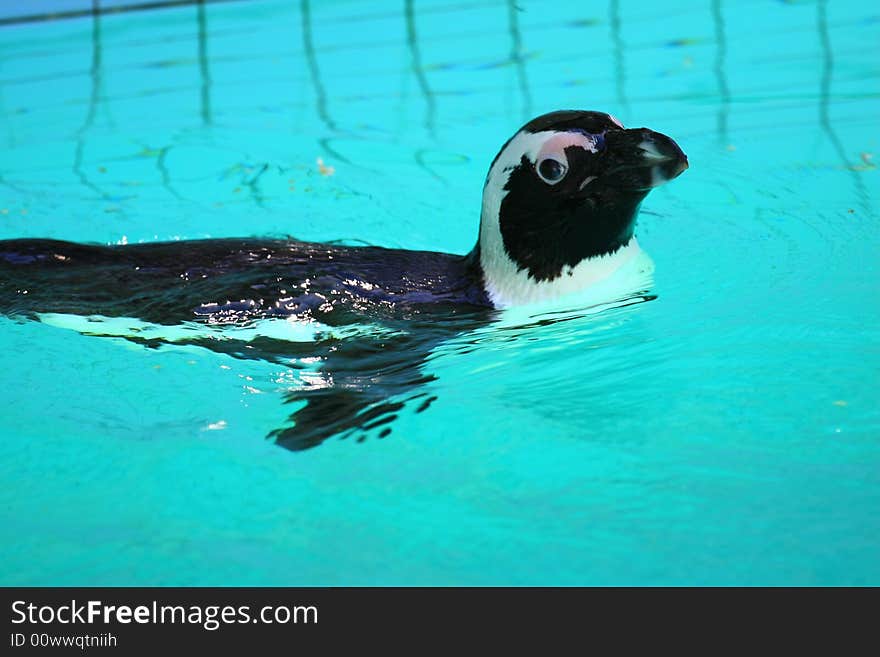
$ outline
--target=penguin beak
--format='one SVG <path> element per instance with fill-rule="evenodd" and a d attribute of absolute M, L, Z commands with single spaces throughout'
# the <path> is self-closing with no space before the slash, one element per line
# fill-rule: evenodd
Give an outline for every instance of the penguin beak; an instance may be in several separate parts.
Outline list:
<path fill-rule="evenodd" d="M 687 157 L 676 143 L 666 135 L 643 128 L 608 131 L 605 135 L 605 168 L 602 178 L 605 183 L 615 187 L 636 190 L 648 190 L 666 183 L 680 175 L 689 165 Z"/>

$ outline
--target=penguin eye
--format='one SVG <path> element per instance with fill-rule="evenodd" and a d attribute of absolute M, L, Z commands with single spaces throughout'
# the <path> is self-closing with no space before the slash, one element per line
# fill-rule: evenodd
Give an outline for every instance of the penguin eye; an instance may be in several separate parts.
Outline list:
<path fill-rule="evenodd" d="M 552 156 L 548 156 L 537 163 L 537 172 L 540 178 L 545 182 L 551 185 L 556 184 L 564 178 L 568 169 L 567 164 L 556 157 Z"/>

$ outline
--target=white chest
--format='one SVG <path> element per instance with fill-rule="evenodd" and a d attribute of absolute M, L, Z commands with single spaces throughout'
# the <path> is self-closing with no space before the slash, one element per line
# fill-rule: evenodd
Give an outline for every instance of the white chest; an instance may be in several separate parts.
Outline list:
<path fill-rule="evenodd" d="M 613 300 L 621 295 L 642 289 L 650 285 L 653 271 L 653 262 L 640 248 L 634 237 L 628 244 L 614 253 L 585 260 L 574 267 L 564 269 L 561 276 L 551 281 L 538 282 L 531 278 L 526 270 L 518 270 L 514 262 L 504 253 L 481 253 L 487 291 L 492 302 L 498 308 L 560 300 L 569 297 L 582 297 L 586 301 L 600 303 Z"/>

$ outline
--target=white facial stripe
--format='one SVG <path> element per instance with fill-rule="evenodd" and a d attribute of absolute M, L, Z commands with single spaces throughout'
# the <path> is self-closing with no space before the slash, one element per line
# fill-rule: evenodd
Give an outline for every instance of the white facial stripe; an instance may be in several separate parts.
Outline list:
<path fill-rule="evenodd" d="M 622 129 L 624 129 L 624 125 L 622 123 L 618 118 L 613 115 L 608 114 L 608 116 L 612 122 L 613 122 Z"/>
<path fill-rule="evenodd" d="M 596 139 L 586 134 L 574 132 L 559 133 L 548 139 L 541 148 L 536 157 L 535 161 L 539 161 L 549 155 L 553 155 L 558 157 L 565 161 L 565 148 L 572 146 L 578 146 L 593 153 L 598 152 Z"/>
<path fill-rule="evenodd" d="M 523 155 L 534 162 L 544 143 L 558 133 L 551 131 L 532 133 L 520 131 L 504 148 L 489 171 L 484 188 L 480 228 L 480 260 L 484 273 L 486 285 L 493 303 L 499 306 L 504 305 L 492 291 L 497 288 L 496 281 L 514 278 L 526 272 L 517 272 L 516 266 L 505 251 L 499 223 L 501 202 L 507 193 L 504 187 L 508 180 L 510 171 L 520 164 Z"/>
<path fill-rule="evenodd" d="M 520 164 L 523 154 L 533 163 L 537 160 L 538 155 L 546 141 L 556 135 L 562 134 L 554 131 L 547 131 L 535 133 L 530 133 L 521 131 L 511 140 L 497 158 L 487 177 L 486 187 L 490 181 L 499 175 L 504 175 L 504 180 L 501 184 L 505 183 L 507 176 L 505 172 Z"/>

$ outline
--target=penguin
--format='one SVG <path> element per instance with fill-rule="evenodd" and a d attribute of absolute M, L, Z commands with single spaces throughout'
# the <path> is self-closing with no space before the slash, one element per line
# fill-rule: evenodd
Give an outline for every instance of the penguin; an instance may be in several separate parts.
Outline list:
<path fill-rule="evenodd" d="M 44 239 L 0 240 L 0 313 L 36 317 L 53 314 L 133 320 L 164 326 L 196 323 L 208 326 L 244 325 L 267 319 L 316 322 L 325 327 L 381 326 L 381 330 L 362 331 L 349 341 L 330 331 L 310 343 L 307 357 L 301 344 L 274 337 L 253 341 L 188 338 L 190 342 L 239 357 L 289 363 L 298 357 L 320 359 L 322 379 L 332 385 L 308 386 L 290 396 L 308 402 L 291 416 L 292 424 L 271 434 L 275 441 L 293 450 L 313 447 L 333 435 L 358 434 L 360 439 L 373 430 L 384 438 L 399 409 L 420 398 L 417 413 L 427 409 L 432 400 L 420 387 L 431 379 L 421 368 L 432 348 L 450 337 L 485 324 L 501 309 L 569 298 L 613 276 L 641 253 L 634 232 L 640 204 L 652 189 L 678 177 L 688 166 L 687 156 L 671 138 L 646 128 L 626 129 L 615 117 L 599 111 L 565 110 L 548 113 L 527 122 L 502 147 L 491 164 L 484 184 L 478 242 L 466 255 L 273 239 L 213 239 L 127 245 L 91 245 Z M 161 344 L 133 333 L 122 337 L 154 347 Z"/>

